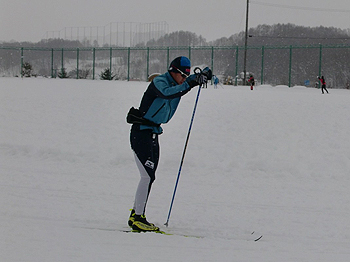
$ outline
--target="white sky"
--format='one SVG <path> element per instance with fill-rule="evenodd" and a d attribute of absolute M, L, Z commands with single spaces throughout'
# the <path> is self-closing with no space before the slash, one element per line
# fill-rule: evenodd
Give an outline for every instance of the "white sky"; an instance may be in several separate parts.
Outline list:
<path fill-rule="evenodd" d="M 47 31 L 59 31 L 66 27 L 103 26 L 113 22 L 136 22 L 147 23 L 165 21 L 169 24 L 170 32 L 181 30 L 190 31 L 202 36 L 208 40 L 214 40 L 221 37 L 228 37 L 245 29 L 245 20 L 246 0 L 217 0 L 208 2 L 189 0 L 126 0 L 115 1 L 109 0 L 98 1 L 90 0 L 63 0 L 57 1 L 29 0 L 0 0 L 0 41 L 40 41 Z M 249 22 L 249 27 L 254 27 L 260 24 L 292 23 L 305 26 L 331 26 L 343 29 L 350 28 L 350 0 L 344 0 L 256 0 L 251 0 Z M 305 6 L 306 10 L 298 9 Z M 273 5 L 281 5 L 289 8 Z"/>

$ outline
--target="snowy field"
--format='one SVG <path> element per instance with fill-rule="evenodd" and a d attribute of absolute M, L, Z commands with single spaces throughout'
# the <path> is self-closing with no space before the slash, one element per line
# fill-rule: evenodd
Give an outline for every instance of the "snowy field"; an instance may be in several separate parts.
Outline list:
<path fill-rule="evenodd" d="M 129 144 L 129 126 L 125 121 L 126 113 L 131 106 L 138 106 L 142 95 L 148 84 L 143 82 L 95 81 L 88 80 L 0 78 L 0 262 L 25 261 L 31 262 L 144 261 L 157 261 L 312 262 L 350 261 L 350 92 L 346 90 L 331 90 L 328 96 L 315 88 L 258 86 L 253 92 L 247 87 L 228 87 L 215 89 L 211 86 L 202 90 L 168 228 L 164 228 L 197 91 L 197 87 L 183 98 L 172 121 L 164 126 L 164 134 L 160 135 L 161 157 L 156 179 L 150 197 L 147 212 L 147 219 L 174 235 L 124 233 L 137 186 L 139 175 Z M 265 236 L 258 242 L 246 240 L 252 230 Z M 200 236 L 201 238 L 179 236 L 182 234 Z"/>

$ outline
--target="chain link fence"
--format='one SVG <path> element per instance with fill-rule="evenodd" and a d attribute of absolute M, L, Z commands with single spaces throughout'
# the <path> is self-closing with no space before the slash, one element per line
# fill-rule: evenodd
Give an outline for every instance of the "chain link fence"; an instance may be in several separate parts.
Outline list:
<path fill-rule="evenodd" d="M 189 57 L 193 66 L 209 66 L 224 84 L 238 85 L 243 83 L 242 74 L 244 63 L 244 46 L 202 46 L 194 47 L 132 47 L 80 48 L 50 48 L 28 47 L 0 47 L 0 76 L 24 76 L 25 67 L 30 66 L 31 76 L 36 76 L 84 79 L 101 79 L 104 71 L 109 70 L 112 79 L 134 81 L 132 80 L 146 81 L 151 74 L 165 72 L 172 59 L 181 55 Z M 260 84 L 284 85 L 291 86 L 298 85 L 315 86 L 318 82 L 316 76 L 324 75 L 330 88 L 344 88 L 349 87 L 350 77 L 350 45 L 311 45 L 309 46 L 274 46 L 248 47 L 246 65 L 248 77 L 251 73 Z"/>

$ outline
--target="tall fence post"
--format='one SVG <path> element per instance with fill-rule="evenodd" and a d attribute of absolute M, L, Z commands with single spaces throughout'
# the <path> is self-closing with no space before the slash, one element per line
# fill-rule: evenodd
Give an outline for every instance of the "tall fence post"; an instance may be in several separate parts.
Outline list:
<path fill-rule="evenodd" d="M 239 48 L 240 47 L 236 46 L 236 58 L 235 73 L 235 86 L 237 86 L 237 82 L 238 70 L 238 60 Z"/>
<path fill-rule="evenodd" d="M 63 77 L 64 71 L 64 48 L 62 48 L 61 53 L 61 74 Z"/>
<path fill-rule="evenodd" d="M 262 46 L 261 61 L 261 85 L 264 84 L 264 60 L 265 50 L 264 46 Z"/>
<path fill-rule="evenodd" d="M 291 87 L 291 81 L 292 65 L 292 50 L 293 48 L 291 44 L 290 48 L 290 52 L 289 67 L 289 81 L 288 86 Z"/>
<path fill-rule="evenodd" d="M 169 65 L 170 61 L 170 47 L 167 47 L 167 58 L 166 69 Z"/>
<path fill-rule="evenodd" d="M 54 60 L 53 62 L 54 58 L 54 50 L 52 47 L 51 52 L 51 78 L 54 78 L 54 67 L 53 69 L 54 65 Z"/>
<path fill-rule="evenodd" d="M 131 80 L 130 79 L 130 46 L 128 49 L 128 57 L 127 72 L 127 81 Z"/>
<path fill-rule="evenodd" d="M 147 53 L 146 57 L 147 55 L 146 60 L 147 60 L 146 64 L 147 62 L 146 69 L 146 81 L 148 80 L 149 72 L 149 63 L 150 53 L 150 49 L 151 48 L 147 47 Z"/>
<path fill-rule="evenodd" d="M 211 50 L 211 69 L 213 73 L 214 71 L 214 48 L 212 45 Z"/>
<path fill-rule="evenodd" d="M 76 79 L 79 79 L 79 48 L 77 48 L 77 68 L 76 72 L 77 70 Z"/>
<path fill-rule="evenodd" d="M 319 72 L 318 74 L 321 78 L 322 72 L 322 54 L 323 48 L 322 44 L 320 44 L 319 49 Z"/>
<path fill-rule="evenodd" d="M 110 79 L 108 80 L 112 80 L 112 47 L 110 47 L 110 63 L 109 67 L 110 71 Z"/>
<path fill-rule="evenodd" d="M 22 46 L 21 51 L 21 62 L 20 71 L 20 75 L 23 79 L 23 71 L 24 57 L 24 49 Z"/>
<path fill-rule="evenodd" d="M 93 80 L 95 80 L 95 57 L 96 53 L 95 55 L 96 51 L 96 48 L 93 48 L 93 70 L 92 68 L 93 72 Z"/>

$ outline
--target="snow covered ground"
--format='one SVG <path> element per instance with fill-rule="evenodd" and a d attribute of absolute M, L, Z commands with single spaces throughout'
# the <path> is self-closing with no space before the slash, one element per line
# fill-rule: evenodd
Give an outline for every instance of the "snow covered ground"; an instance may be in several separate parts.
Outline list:
<path fill-rule="evenodd" d="M 179 234 L 203 236 L 199 238 L 153 234 L 129 234 L 119 231 L 127 228 L 127 222 L 139 176 L 129 144 L 129 126 L 125 121 L 126 113 L 131 106 L 138 106 L 141 97 L 148 84 L 143 82 L 96 81 L 88 80 L 0 78 L 0 261 L 51 261 L 214 261 L 321 262 L 350 261 L 350 92 L 346 90 L 329 90 L 331 94 L 323 95 L 318 89 L 260 86 L 253 91 L 246 87 L 228 87 L 215 89 L 211 86 L 202 90 L 174 204 L 167 231 Z M 160 136 L 161 158 L 156 180 L 148 203 L 147 219 L 161 227 L 166 220 L 197 90 L 196 88 L 183 98 L 176 114 L 170 123 L 163 125 L 164 133 Z M 258 242 L 245 240 L 253 230 L 265 236 Z"/>

